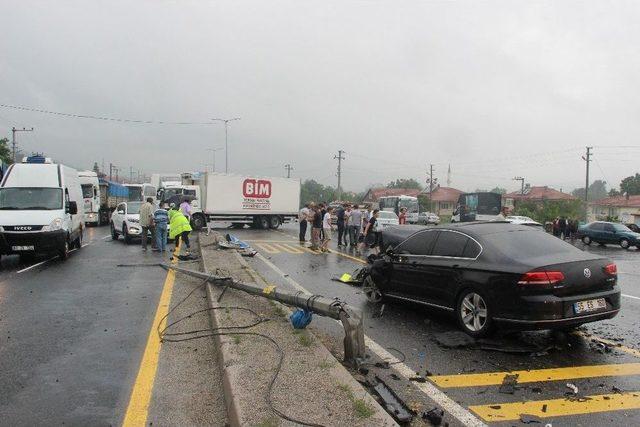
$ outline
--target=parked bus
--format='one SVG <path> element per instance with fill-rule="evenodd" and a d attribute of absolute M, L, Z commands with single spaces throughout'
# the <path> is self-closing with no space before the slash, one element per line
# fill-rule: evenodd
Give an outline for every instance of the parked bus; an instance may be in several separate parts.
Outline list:
<path fill-rule="evenodd" d="M 482 192 L 466 193 L 460 195 L 456 209 L 451 219 L 451 222 L 491 221 L 499 220 L 503 220 L 502 209 L 502 195 L 498 193 Z"/>
<path fill-rule="evenodd" d="M 418 223 L 419 206 L 417 197 L 401 195 L 399 196 L 388 196 L 380 197 L 378 201 L 379 209 L 383 211 L 392 211 L 399 215 L 402 208 L 406 208 L 407 216 L 407 223 Z"/>

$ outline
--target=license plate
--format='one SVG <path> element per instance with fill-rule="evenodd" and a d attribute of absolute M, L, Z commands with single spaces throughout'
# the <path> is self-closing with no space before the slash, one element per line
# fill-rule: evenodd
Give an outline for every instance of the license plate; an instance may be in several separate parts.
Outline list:
<path fill-rule="evenodd" d="M 12 250 L 15 251 L 32 251 L 35 249 L 34 246 L 12 246 Z"/>
<path fill-rule="evenodd" d="M 604 298 L 582 301 L 574 303 L 574 310 L 575 314 L 578 314 L 588 312 L 597 311 L 606 308 L 606 302 Z"/>

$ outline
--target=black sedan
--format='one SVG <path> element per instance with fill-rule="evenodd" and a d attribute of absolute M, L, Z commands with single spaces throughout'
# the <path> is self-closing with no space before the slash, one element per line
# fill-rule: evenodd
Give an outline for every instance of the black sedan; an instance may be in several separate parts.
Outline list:
<path fill-rule="evenodd" d="M 386 229 L 382 234 L 383 253 L 379 258 L 371 257 L 363 287 L 364 292 L 370 302 L 378 302 L 385 298 L 414 302 L 454 313 L 462 329 L 470 335 L 477 337 L 484 336 L 496 325 L 519 330 L 538 329 L 571 328 L 581 324 L 615 317 L 620 309 L 620 291 L 617 285 L 617 266 L 608 259 L 579 249 L 546 233 L 542 233 L 529 227 L 500 222 L 480 222 L 476 223 L 449 224 L 437 227 L 403 226 Z"/>

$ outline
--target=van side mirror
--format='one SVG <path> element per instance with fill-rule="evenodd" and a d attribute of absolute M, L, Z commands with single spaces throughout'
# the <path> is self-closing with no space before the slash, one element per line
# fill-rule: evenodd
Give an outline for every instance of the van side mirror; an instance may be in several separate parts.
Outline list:
<path fill-rule="evenodd" d="M 73 215 L 76 215 L 78 212 L 77 204 L 75 201 L 71 201 L 67 203 L 66 213 Z"/>

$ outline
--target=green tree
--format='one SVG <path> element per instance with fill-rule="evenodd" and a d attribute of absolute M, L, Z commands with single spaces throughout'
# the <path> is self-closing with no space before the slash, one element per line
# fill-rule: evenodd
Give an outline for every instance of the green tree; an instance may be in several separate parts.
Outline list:
<path fill-rule="evenodd" d="M 589 189 L 588 200 L 590 201 L 602 199 L 607 197 L 608 193 L 606 187 L 606 182 L 602 180 L 596 180 L 589 185 Z M 571 193 L 572 195 L 584 201 L 584 187 L 575 189 Z"/>
<path fill-rule="evenodd" d="M 301 204 L 312 202 L 318 203 L 326 201 L 329 202 L 336 200 L 337 193 L 336 189 L 330 186 L 325 186 L 312 179 L 310 180 L 305 180 L 301 186 Z"/>
<path fill-rule="evenodd" d="M 8 138 L 3 138 L 1 139 L 0 140 L 0 161 L 2 161 L 2 163 L 8 164 L 13 163 L 12 154 L 11 149 L 10 149 L 8 144 L 9 142 Z"/>
<path fill-rule="evenodd" d="M 394 181 L 390 182 L 385 186 L 388 188 L 413 189 L 423 190 L 421 185 L 418 181 L 412 178 L 407 179 L 405 178 L 401 178 Z"/>
<path fill-rule="evenodd" d="M 613 197 L 620 196 L 623 194 L 618 190 L 613 188 L 608 192 L 609 197 Z"/>
<path fill-rule="evenodd" d="M 551 221 L 557 217 L 563 216 L 570 219 L 584 218 L 584 209 L 583 202 L 579 200 L 563 200 L 561 201 L 545 201 L 541 203 L 537 202 L 519 202 L 514 212 L 515 215 L 527 216 L 541 223 L 545 223 L 547 221 Z"/>
<path fill-rule="evenodd" d="M 491 193 L 506 194 L 507 192 L 508 191 L 504 188 L 497 186 L 490 190 Z"/>
<path fill-rule="evenodd" d="M 636 172 L 635 176 L 630 176 L 623 179 L 620 184 L 620 189 L 623 194 L 625 193 L 629 195 L 640 195 L 640 174 Z"/>

